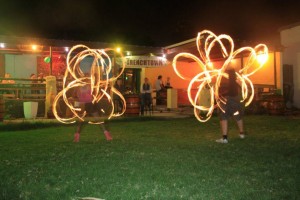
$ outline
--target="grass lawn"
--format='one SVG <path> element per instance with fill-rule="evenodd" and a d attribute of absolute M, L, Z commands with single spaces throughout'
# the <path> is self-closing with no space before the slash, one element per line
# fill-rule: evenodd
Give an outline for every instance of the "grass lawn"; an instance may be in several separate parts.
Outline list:
<path fill-rule="evenodd" d="M 214 141 L 220 137 L 218 118 L 212 118 L 208 123 L 200 123 L 193 118 L 183 119 L 158 120 L 146 118 L 129 120 L 116 120 L 110 122 L 110 129 L 114 140 L 110 142 L 105 141 L 104 136 L 96 125 L 87 125 L 83 131 L 80 143 L 76 144 L 72 143 L 75 127 L 60 124 L 44 126 L 30 125 L 26 127 L 20 125 L 8 126 L 0 125 L 0 199 L 54 199 L 80 199 L 84 197 L 92 197 L 109 200 L 114 199 L 241 199 L 300 199 L 300 119 L 294 119 L 285 117 L 259 116 L 246 116 L 245 125 L 248 136 L 243 140 L 239 139 L 235 124 L 231 121 L 229 129 L 229 144 L 219 144 Z"/>

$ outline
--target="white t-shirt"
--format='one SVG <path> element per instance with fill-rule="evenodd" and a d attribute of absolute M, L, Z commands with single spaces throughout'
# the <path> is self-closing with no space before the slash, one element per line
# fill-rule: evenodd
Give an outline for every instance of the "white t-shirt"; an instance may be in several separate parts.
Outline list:
<path fill-rule="evenodd" d="M 162 89 L 161 87 L 162 81 L 163 80 L 157 79 L 155 83 L 156 90 L 158 91 Z"/>

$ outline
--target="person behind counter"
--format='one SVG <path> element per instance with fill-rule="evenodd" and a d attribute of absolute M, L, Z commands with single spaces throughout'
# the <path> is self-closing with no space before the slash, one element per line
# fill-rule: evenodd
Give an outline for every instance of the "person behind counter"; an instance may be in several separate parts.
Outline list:
<path fill-rule="evenodd" d="M 140 90 L 141 96 L 141 115 L 145 115 L 144 114 L 145 105 L 150 111 L 151 101 L 151 97 L 152 99 L 151 95 L 152 89 L 150 83 L 149 85 L 149 81 L 147 77 L 146 79 L 145 77 L 144 82 L 141 86 Z"/>
<path fill-rule="evenodd" d="M 6 78 L 11 78 L 11 75 L 9 73 L 5 73 L 4 79 L 5 78 L 7 79 L 5 80 L 1 80 L 3 81 L 0 83 L 5 84 L 13 84 L 16 82 L 13 80 L 7 80 L 8 79 Z"/>
<path fill-rule="evenodd" d="M 174 88 L 171 86 L 170 80 L 170 77 L 167 77 L 167 80 L 165 86 L 166 89 L 170 88 Z"/>
<path fill-rule="evenodd" d="M 162 92 L 164 92 L 166 90 L 163 83 L 162 78 L 162 77 L 163 76 L 159 75 L 155 83 L 156 93 L 157 104 L 161 104 L 162 102 Z"/>

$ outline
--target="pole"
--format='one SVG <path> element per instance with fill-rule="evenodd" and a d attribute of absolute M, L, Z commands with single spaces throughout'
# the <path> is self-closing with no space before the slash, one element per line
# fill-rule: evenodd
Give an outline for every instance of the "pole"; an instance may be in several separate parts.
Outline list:
<path fill-rule="evenodd" d="M 274 58 L 273 56 L 274 60 L 274 79 L 275 89 L 277 89 L 277 68 L 276 64 L 277 66 L 276 59 L 276 52 L 274 49 Z"/>
<path fill-rule="evenodd" d="M 52 76 L 52 48 L 50 45 L 50 76 Z"/>

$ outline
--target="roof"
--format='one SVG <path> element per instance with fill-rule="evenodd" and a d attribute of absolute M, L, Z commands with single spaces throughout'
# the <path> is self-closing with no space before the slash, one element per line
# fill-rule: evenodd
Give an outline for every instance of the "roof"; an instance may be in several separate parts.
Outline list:
<path fill-rule="evenodd" d="M 162 47 L 155 47 L 143 46 L 123 44 L 118 44 L 101 42 L 85 41 L 64 40 L 37 38 L 22 37 L 8 36 L 0 35 L 0 43 L 5 43 L 5 48 L 0 48 L 0 52 L 11 53 L 20 53 L 25 52 L 32 51 L 31 47 L 33 44 L 38 46 L 40 52 L 49 51 L 49 47 L 51 46 L 53 51 L 61 52 L 65 51 L 65 47 L 70 47 L 80 44 L 86 45 L 90 48 L 96 48 L 100 49 L 121 47 L 123 52 L 130 51 L 132 55 L 146 55 L 151 53 L 157 55 L 163 55 Z"/>
<path fill-rule="evenodd" d="M 178 53 L 184 52 L 193 54 L 199 57 L 199 54 L 196 43 L 197 38 L 193 38 L 177 43 L 173 44 L 163 47 L 164 51 L 167 55 L 167 59 L 170 60 L 174 58 Z M 275 41 L 269 41 L 265 43 L 268 47 L 270 52 L 275 51 L 283 51 L 283 46 L 282 46 Z M 235 43 L 235 49 L 247 46 L 253 47 L 260 43 L 256 42 L 258 43 L 248 41 L 244 41 L 236 40 Z M 224 59 L 221 53 L 218 49 L 214 48 L 216 49 L 212 49 L 211 58 L 216 60 L 220 59 Z M 186 61 L 193 61 L 190 59 L 182 58 L 179 60 Z"/>
<path fill-rule="evenodd" d="M 279 28 L 278 30 L 279 32 L 283 31 L 287 29 L 290 29 L 295 27 L 300 26 L 300 20 L 299 22 L 293 23 Z"/>

